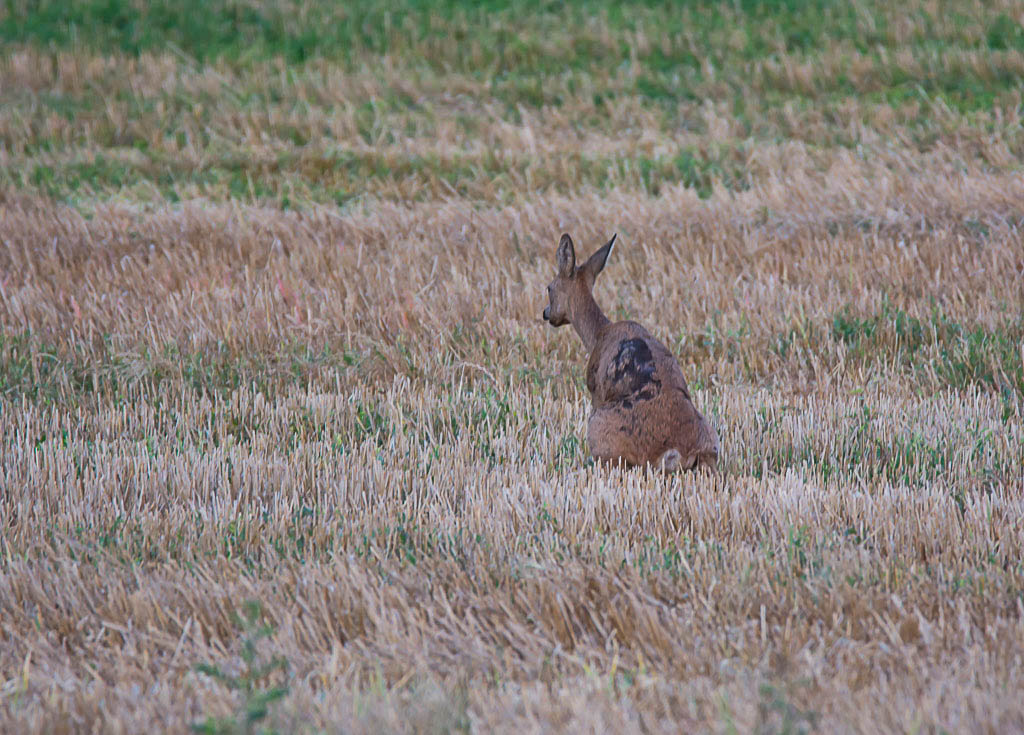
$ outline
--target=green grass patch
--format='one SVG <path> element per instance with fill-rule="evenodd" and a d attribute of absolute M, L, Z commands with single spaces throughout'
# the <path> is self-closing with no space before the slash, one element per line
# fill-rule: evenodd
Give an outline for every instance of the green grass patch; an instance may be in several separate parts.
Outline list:
<path fill-rule="evenodd" d="M 866 49 L 885 41 L 884 25 L 860 23 L 857 8 L 828 0 L 793 3 L 694 3 L 681 6 L 659 2 L 644 2 L 625 9 L 608 0 L 557 2 L 534 0 L 470 2 L 463 0 L 333 3 L 325 0 L 272 2 L 232 0 L 151 0 L 8 0 L 0 19 L 0 40 L 60 47 L 78 44 L 133 54 L 164 49 L 171 44 L 198 60 L 279 56 L 293 62 L 320 56 L 353 61 L 363 56 L 406 51 L 435 43 L 435 58 L 425 60 L 462 70 L 535 71 L 601 66 L 612 69 L 633 53 L 625 34 L 640 31 L 673 38 L 685 34 L 694 36 L 667 46 L 659 45 L 641 53 L 640 59 L 654 70 L 668 71 L 682 65 L 696 66 L 715 48 L 731 49 L 743 59 L 756 59 L 772 52 L 817 50 L 844 40 Z M 586 31 L 588 21 L 597 18 L 620 38 L 604 44 Z M 545 44 L 543 29 L 575 29 L 566 44 Z M 993 31 L 1000 41 L 1008 36 L 1001 25 Z"/>
<path fill-rule="evenodd" d="M 98 154 L 89 160 L 58 165 L 38 163 L 26 170 L 16 168 L 0 169 L 0 176 L 19 188 L 31 188 L 51 198 L 73 204 L 105 199 L 132 189 L 145 199 L 142 187 L 171 202 L 196 195 L 215 200 L 240 200 L 289 207 L 303 200 L 340 205 L 366 195 L 390 198 L 423 199 L 452 191 L 470 198 L 513 196 L 529 179 L 535 192 L 553 191 L 564 192 L 590 187 L 602 191 L 618 186 L 641 188 L 656 196 L 665 185 L 684 184 L 706 198 L 717 180 L 726 190 L 743 190 L 749 187 L 743 147 L 720 146 L 708 151 L 684 147 L 671 156 L 592 156 L 578 153 L 550 154 L 539 157 L 507 155 L 492 151 L 477 155 L 404 154 L 339 150 L 321 153 L 285 152 L 273 160 L 255 160 L 240 153 L 213 158 L 199 168 L 175 161 L 171 156 L 142 154 L 130 160 Z"/>
<path fill-rule="evenodd" d="M 982 47 L 998 52 L 1024 49 L 1024 29 L 1009 15 L 981 7 L 963 8 L 958 24 L 943 22 L 925 6 L 897 11 L 876 0 L 861 6 L 827 0 L 796 2 L 699 2 L 680 4 L 647 1 L 624 8 L 610 0 L 534 0 L 470 2 L 461 0 L 336 3 L 320 0 L 273 2 L 254 0 L 9 0 L 0 12 L 0 44 L 31 44 L 48 48 L 82 47 L 132 55 L 170 51 L 206 63 L 220 58 L 242 65 L 277 57 L 293 64 L 323 57 L 355 69 L 384 54 L 399 64 L 444 74 L 459 73 L 494 82 L 508 103 L 537 107 L 560 102 L 549 90 L 549 81 L 570 72 L 606 80 L 630 66 L 635 77 L 634 92 L 652 102 L 676 103 L 693 95 L 694 84 L 724 81 L 736 86 L 747 80 L 754 65 L 785 55 L 810 59 L 838 48 L 874 56 L 907 50 L 923 58 Z M 984 78 L 969 67 L 953 70 L 937 81 L 931 73 L 918 81 L 949 93 L 980 100 L 1020 82 L 1019 76 Z M 915 22 L 909 41 L 896 22 L 908 14 Z M 891 86 L 903 84 L 894 66 L 881 71 Z M 827 83 L 824 92 L 837 90 L 842 79 Z M 780 77 L 777 88 L 785 89 L 789 83 Z"/>
<path fill-rule="evenodd" d="M 225 344 L 216 344 L 205 350 L 183 351 L 171 343 L 155 353 L 146 347 L 133 351 L 119 351 L 107 340 L 98 348 L 70 352 L 47 343 L 29 333 L 0 334 L 0 400 L 12 401 L 20 399 L 50 404 L 74 402 L 90 396 L 118 397 L 141 387 L 151 391 L 166 381 L 182 384 L 199 395 L 224 396 L 241 387 L 249 387 L 271 395 L 285 385 L 307 386 L 312 377 L 325 371 L 359 370 L 363 357 L 349 353 L 297 343 L 282 346 L 276 353 L 247 353 L 229 349 Z"/>
<path fill-rule="evenodd" d="M 877 313 L 859 314 L 846 307 L 831 318 L 830 332 L 831 338 L 844 344 L 849 348 L 848 359 L 861 362 L 883 361 L 890 364 L 894 357 L 899 363 L 920 373 L 931 370 L 946 384 L 957 389 L 978 385 L 1003 393 L 1024 397 L 1024 369 L 1021 348 L 1024 343 L 1024 316 L 1005 323 L 994 329 L 964 324 L 948 318 L 940 309 L 934 307 L 927 317 L 914 316 L 886 302 Z"/>

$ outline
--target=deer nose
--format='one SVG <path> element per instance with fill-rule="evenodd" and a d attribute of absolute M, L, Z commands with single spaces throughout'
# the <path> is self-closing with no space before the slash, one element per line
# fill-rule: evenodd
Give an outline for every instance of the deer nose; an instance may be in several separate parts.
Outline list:
<path fill-rule="evenodd" d="M 545 308 L 543 312 L 543 319 L 546 321 L 550 320 L 549 319 L 549 307 L 545 307 Z"/>

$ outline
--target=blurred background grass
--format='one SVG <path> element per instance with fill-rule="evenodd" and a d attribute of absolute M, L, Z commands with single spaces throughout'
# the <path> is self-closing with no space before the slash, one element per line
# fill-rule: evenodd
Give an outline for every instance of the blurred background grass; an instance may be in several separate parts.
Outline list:
<path fill-rule="evenodd" d="M 523 193 L 626 186 L 656 194 L 664 184 L 682 183 L 708 197 L 715 183 L 736 191 L 770 171 L 753 160 L 756 146 L 801 141 L 820 169 L 833 149 L 935 151 L 1001 170 L 1018 168 L 1024 147 L 1020 124 L 1024 63 L 1024 35 L 1020 4 L 835 2 L 640 3 L 626 7 L 612 2 L 428 2 L 366 3 L 229 1 L 11 0 L 0 9 L 0 39 L 11 70 L 19 53 L 30 53 L 37 86 L 20 84 L 10 75 L 0 91 L 0 182 L 77 202 L 130 189 L 136 198 L 247 198 L 286 207 L 305 201 L 342 205 L 365 195 L 405 200 L 431 198 L 454 192 L 462 198 L 507 200 Z M 525 115 L 541 142 L 576 137 L 579 143 L 518 150 L 493 139 L 495 125 L 522 125 Z M 94 59 L 85 84 L 59 83 L 85 58 Z M 174 62 L 162 77 L 127 78 L 157 62 Z M 336 83 L 339 72 L 363 80 L 362 86 Z M 620 147 L 590 144 L 595 137 L 618 140 Z"/>

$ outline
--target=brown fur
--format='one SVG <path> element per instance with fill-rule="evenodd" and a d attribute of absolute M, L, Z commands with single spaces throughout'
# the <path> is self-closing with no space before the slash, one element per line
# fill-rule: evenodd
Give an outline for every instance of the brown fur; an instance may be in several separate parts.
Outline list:
<path fill-rule="evenodd" d="M 718 437 L 693 404 L 679 365 L 669 350 L 638 323 L 630 321 L 611 323 L 594 300 L 592 290 L 597 276 L 603 269 L 615 241 L 614 237 L 581 266 L 576 267 L 573 243 L 568 234 L 563 234 L 556 252 L 557 276 L 548 287 L 549 305 L 544 311 L 544 318 L 557 327 L 571 322 L 590 352 L 586 375 L 593 407 L 588 426 L 588 442 L 594 459 L 610 463 L 621 462 L 629 466 L 649 464 L 664 466 L 667 470 L 717 467 Z"/>

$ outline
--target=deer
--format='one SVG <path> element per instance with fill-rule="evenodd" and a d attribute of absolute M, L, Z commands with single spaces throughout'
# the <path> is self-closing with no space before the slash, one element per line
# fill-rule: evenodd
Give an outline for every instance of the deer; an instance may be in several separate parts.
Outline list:
<path fill-rule="evenodd" d="M 621 464 L 626 467 L 653 466 L 669 471 L 700 469 L 716 471 L 719 451 L 719 437 L 695 406 L 678 362 L 669 350 L 636 321 L 611 322 L 594 299 L 593 289 L 597 276 L 603 271 L 616 241 L 617 234 L 577 267 L 574 244 L 569 234 L 562 234 L 556 252 L 556 276 L 547 287 L 549 303 L 543 311 L 543 319 L 553 327 L 572 325 L 590 354 L 586 368 L 586 384 L 593 402 L 587 428 L 587 443 L 594 459 L 604 465 Z"/>

